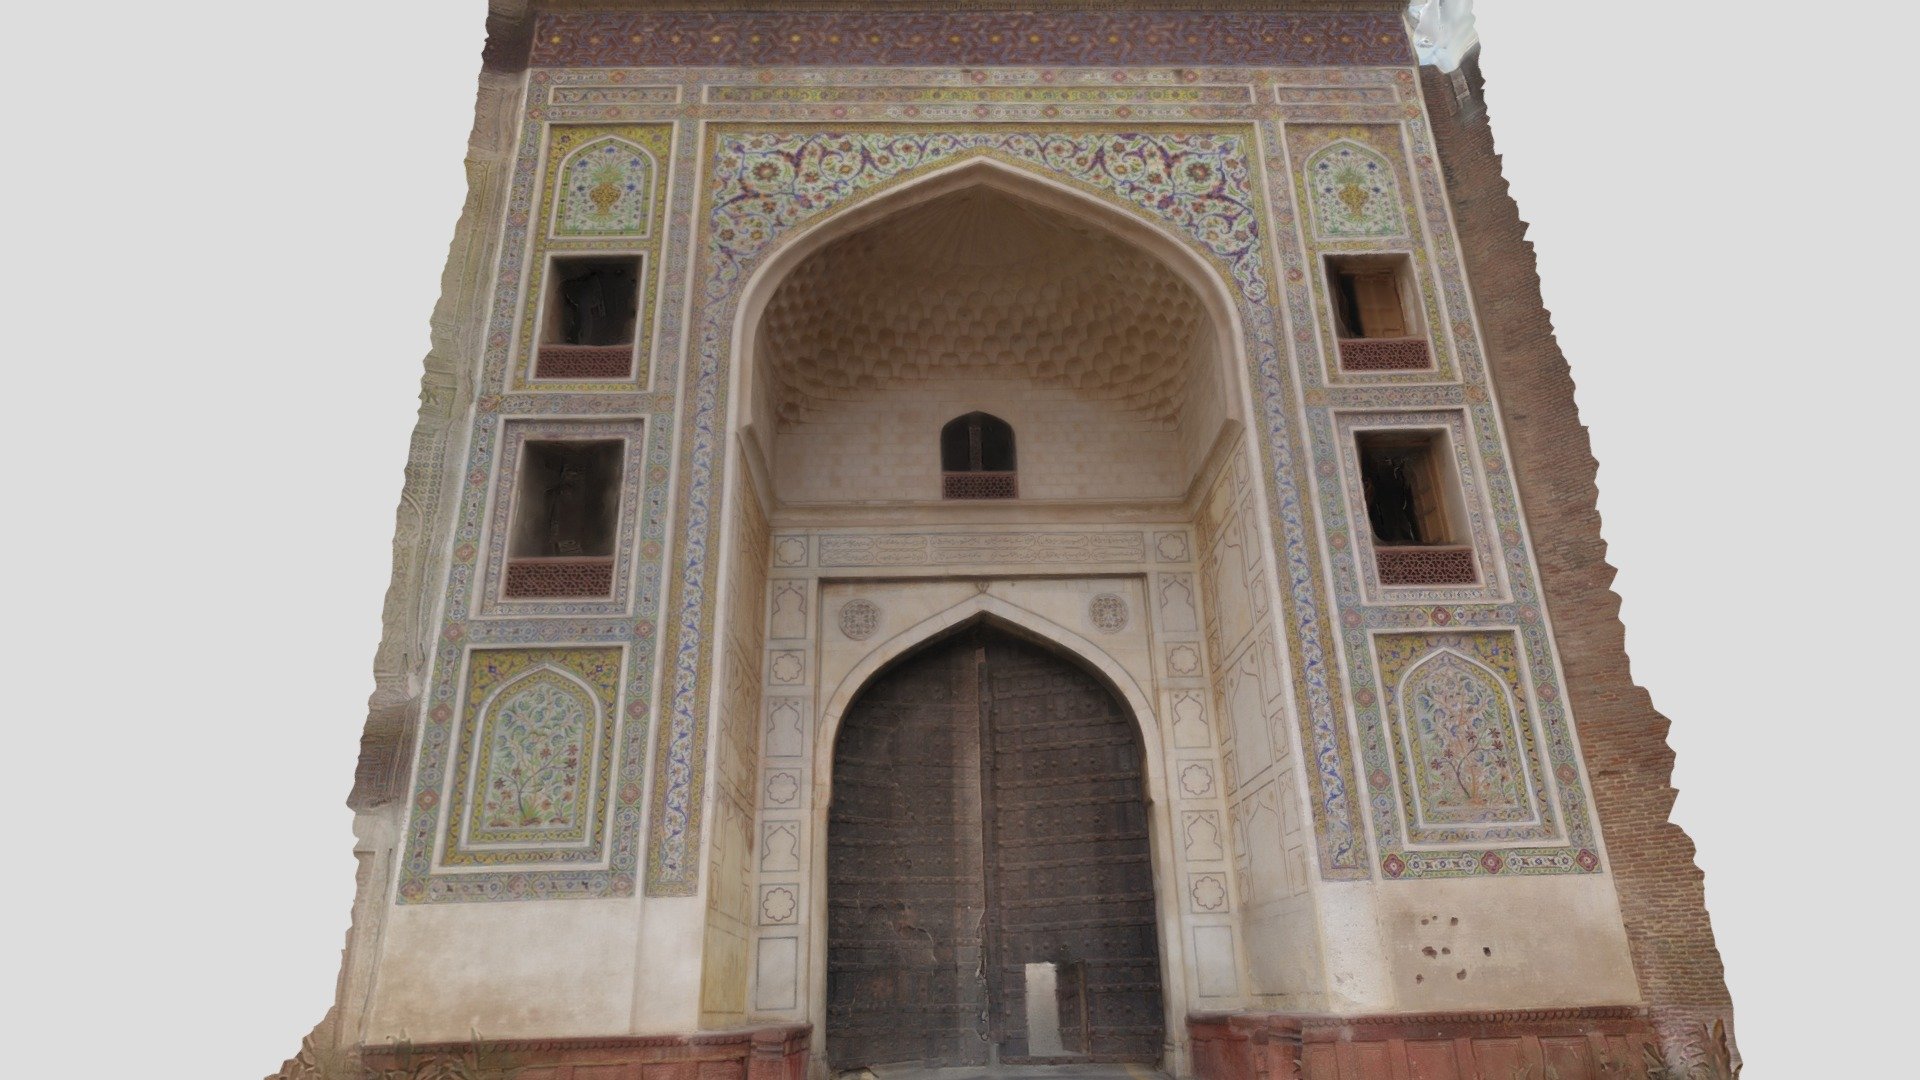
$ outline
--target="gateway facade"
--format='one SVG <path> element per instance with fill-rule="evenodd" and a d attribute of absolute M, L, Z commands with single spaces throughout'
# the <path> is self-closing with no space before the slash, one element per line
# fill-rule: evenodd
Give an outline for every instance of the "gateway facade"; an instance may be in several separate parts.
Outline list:
<path fill-rule="evenodd" d="M 1629 680 L 1593 506 L 1592 463 L 1497 163 L 1459 13 L 1420 12 L 1421 65 L 1401 7 L 1357 3 L 1165 5 L 494 5 L 469 162 L 470 190 L 446 278 L 408 471 L 374 701 L 353 796 L 363 869 L 337 1005 L 285 1074 L 790 1079 L 885 1065 L 984 1068 L 1115 1062 L 1201 1077 L 1730 1075 L 1727 1000 L 1686 838 L 1670 823 L 1664 723 Z"/>

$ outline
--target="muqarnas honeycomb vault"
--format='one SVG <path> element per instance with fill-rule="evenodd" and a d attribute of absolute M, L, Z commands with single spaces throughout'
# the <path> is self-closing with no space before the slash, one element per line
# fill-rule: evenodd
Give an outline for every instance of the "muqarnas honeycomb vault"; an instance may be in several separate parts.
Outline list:
<path fill-rule="evenodd" d="M 1671 823 L 1665 723 L 1630 681 L 1594 507 L 1593 463 L 1487 126 L 1469 20 L 1457 5 L 1370 3 L 622 3 L 493 5 L 460 220 L 406 475 L 375 693 L 353 795 L 361 873 L 337 1004 L 283 1075 L 669 1080 L 805 1080 L 853 1070 L 1157 1069 L 1179 1080 L 1731 1076 L 1730 1008 L 1686 837 Z"/>

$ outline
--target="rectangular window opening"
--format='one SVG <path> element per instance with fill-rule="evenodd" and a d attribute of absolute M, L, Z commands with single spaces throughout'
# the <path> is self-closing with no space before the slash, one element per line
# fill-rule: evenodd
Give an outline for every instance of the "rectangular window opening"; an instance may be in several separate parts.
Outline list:
<path fill-rule="evenodd" d="M 554 258 L 546 284 L 535 376 L 542 379 L 625 378 L 631 376 L 642 276 L 642 258 L 634 256 L 567 256 Z"/>
<path fill-rule="evenodd" d="M 1472 551 L 1468 544 L 1463 501 L 1446 433 L 1438 430 L 1378 430 L 1357 432 L 1355 438 L 1364 497 L 1379 579 L 1383 585 L 1471 584 L 1477 580 Z"/>
<path fill-rule="evenodd" d="M 614 551 L 620 510 L 623 440 L 529 441 L 524 444 L 509 538 L 505 596 L 509 598 L 562 597 L 598 597 L 611 595 Z"/>
<path fill-rule="evenodd" d="M 1420 317 L 1421 303 L 1410 256 L 1403 254 L 1368 254 L 1364 255 L 1332 255 L 1325 257 L 1325 277 L 1331 300 L 1342 370 L 1362 371 L 1417 370 L 1433 366 Z"/>

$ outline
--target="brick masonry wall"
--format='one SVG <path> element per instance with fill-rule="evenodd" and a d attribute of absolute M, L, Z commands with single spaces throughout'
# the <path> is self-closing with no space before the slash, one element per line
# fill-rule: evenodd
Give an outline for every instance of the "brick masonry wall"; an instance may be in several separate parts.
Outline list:
<path fill-rule="evenodd" d="M 1495 154 L 1476 54 L 1451 76 L 1425 66 L 1420 71 L 1509 443 L 1565 671 L 1640 987 L 1672 1060 L 1701 1052 L 1707 1024 L 1729 1015 L 1730 1003 L 1689 836 L 1668 818 L 1676 792 L 1669 786 L 1674 756 L 1665 739 L 1668 721 L 1655 710 L 1648 694 L 1632 682 L 1597 506 L 1596 463 L 1576 408 L 1573 381 L 1542 300 L 1533 251 Z"/>

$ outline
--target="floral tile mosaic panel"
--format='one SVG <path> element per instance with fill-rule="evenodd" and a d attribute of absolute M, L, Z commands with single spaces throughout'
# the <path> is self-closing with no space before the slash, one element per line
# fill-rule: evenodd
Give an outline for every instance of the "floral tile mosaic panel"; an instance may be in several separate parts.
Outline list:
<path fill-rule="evenodd" d="M 479 649 L 470 653 L 443 846 L 438 862 L 444 867 L 594 861 L 602 859 L 622 657 L 621 648 L 562 649 Z"/>
<path fill-rule="evenodd" d="M 1398 186 L 1392 164 L 1380 153 L 1352 139 L 1341 139 L 1311 155 L 1304 167 L 1316 236 L 1324 238 L 1367 238 L 1404 236 L 1406 232 Z"/>
<path fill-rule="evenodd" d="M 654 154 L 638 143 L 610 134 L 574 148 L 558 166 L 558 189 L 554 211 L 553 235 L 557 237 L 646 237 L 652 224 L 657 169 Z"/>
<path fill-rule="evenodd" d="M 1462 633 L 1378 634 L 1374 639 L 1408 839 L 1417 844 L 1555 839 L 1559 833 L 1539 756 L 1537 734 L 1528 701 L 1519 646 L 1511 632 L 1475 631 Z"/>

